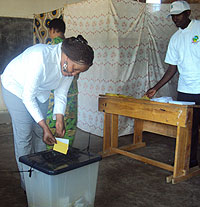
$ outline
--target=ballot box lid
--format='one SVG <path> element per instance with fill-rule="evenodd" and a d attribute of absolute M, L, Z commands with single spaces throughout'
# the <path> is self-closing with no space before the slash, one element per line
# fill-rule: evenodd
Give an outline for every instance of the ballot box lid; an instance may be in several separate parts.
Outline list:
<path fill-rule="evenodd" d="M 57 175 L 61 173 L 85 166 L 101 160 L 102 158 L 100 155 L 91 153 L 87 151 L 82 151 L 76 148 L 70 147 L 66 155 L 53 150 L 48 150 L 28 155 L 22 156 L 19 159 L 20 162 L 25 164 L 29 166 L 34 169 L 38 169 L 37 170 L 49 175 Z"/>

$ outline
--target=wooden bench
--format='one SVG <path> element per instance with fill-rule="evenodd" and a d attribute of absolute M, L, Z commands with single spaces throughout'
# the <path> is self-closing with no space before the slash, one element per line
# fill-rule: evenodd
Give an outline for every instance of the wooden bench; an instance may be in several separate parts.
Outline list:
<path fill-rule="evenodd" d="M 104 112 L 104 126 L 103 149 L 102 155 L 103 157 L 112 155 L 118 153 L 132 158 L 173 172 L 172 174 L 166 178 L 166 182 L 172 182 L 173 184 L 187 179 L 195 175 L 200 174 L 200 167 L 189 168 L 192 126 L 193 108 L 199 106 L 193 105 L 182 105 L 163 103 L 155 102 L 147 100 L 141 100 L 137 99 L 102 95 L 99 96 L 99 111 Z M 174 166 L 139 155 L 128 151 L 138 148 L 147 146 L 146 144 L 142 139 L 142 135 L 143 131 L 146 131 L 171 137 L 176 139 L 174 162 Z M 134 118 L 134 130 L 133 143 L 129 145 L 118 147 L 118 115 Z"/>

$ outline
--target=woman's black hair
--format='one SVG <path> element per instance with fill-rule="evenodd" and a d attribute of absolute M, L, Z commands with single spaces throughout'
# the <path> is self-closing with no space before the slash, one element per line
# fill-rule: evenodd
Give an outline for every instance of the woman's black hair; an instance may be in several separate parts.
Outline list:
<path fill-rule="evenodd" d="M 78 35 L 77 37 L 72 37 L 64 39 L 63 43 L 62 44 L 62 50 L 71 60 L 81 64 L 85 64 L 91 66 L 93 63 L 94 56 L 94 52 L 92 48 L 92 47 L 89 46 L 87 40 L 84 39 L 82 35 Z"/>

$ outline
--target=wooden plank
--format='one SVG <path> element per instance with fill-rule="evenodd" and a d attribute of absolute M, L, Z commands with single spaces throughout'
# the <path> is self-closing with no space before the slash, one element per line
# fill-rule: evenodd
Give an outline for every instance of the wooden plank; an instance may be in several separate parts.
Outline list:
<path fill-rule="evenodd" d="M 151 121 L 144 121 L 143 124 L 143 131 L 145 131 L 153 133 L 162 135 L 167 136 L 172 138 L 176 138 L 177 131 L 177 127 L 175 126 L 164 124 L 158 123 Z"/>
<path fill-rule="evenodd" d="M 184 106 L 172 104 L 158 104 L 157 103 L 156 108 L 154 103 L 150 101 L 143 102 L 141 99 L 140 102 L 134 100 L 130 101 L 125 100 L 127 99 L 122 100 L 115 98 L 116 99 L 104 98 L 100 98 L 99 101 L 99 110 L 108 113 L 116 114 L 139 119 L 151 121 L 153 120 L 154 122 L 163 123 L 176 126 L 178 125 L 184 127 L 186 126 L 187 116 L 187 110 L 188 108 Z"/>
<path fill-rule="evenodd" d="M 174 167 L 168 164 L 163 163 L 158 161 L 153 160 L 140 155 L 135 154 L 131 152 L 129 152 L 116 148 L 111 148 L 111 152 L 117 153 L 130 157 L 148 164 L 170 171 L 173 171 Z"/>
<path fill-rule="evenodd" d="M 111 137 L 110 139 L 111 135 L 111 114 L 105 113 L 104 114 L 104 130 L 103 135 L 104 133 L 103 138 L 103 153 L 106 153 L 109 149 L 110 151 L 111 141 Z"/>
<path fill-rule="evenodd" d="M 111 118 L 111 147 L 118 147 L 118 115 L 112 115 Z"/>
<path fill-rule="evenodd" d="M 179 177 L 181 175 L 189 170 L 190 155 L 191 147 L 192 128 L 192 124 L 193 118 L 192 120 L 193 114 L 193 109 L 190 108 L 188 111 L 189 114 L 187 122 L 187 126 L 186 128 L 180 127 L 178 125 L 177 130 L 176 146 L 175 150 L 174 167 L 173 178 Z"/>
<path fill-rule="evenodd" d="M 141 104 L 149 104 L 149 103 L 155 106 L 156 108 L 156 105 L 161 105 L 170 107 L 185 108 L 200 108 L 200 105 L 183 105 L 167 103 L 153 101 L 141 99 L 138 99 L 131 97 L 132 98 L 126 97 L 109 96 L 100 94 L 99 97 L 99 99 L 115 100 L 123 102 L 135 102 Z"/>
<path fill-rule="evenodd" d="M 167 183 L 171 183 L 173 178 L 173 175 L 168 176 L 166 177 L 166 181 Z"/>
<path fill-rule="evenodd" d="M 126 145 L 119 147 L 119 149 L 128 151 L 139 148 L 147 146 L 146 145 L 146 143 L 144 142 L 140 143 L 139 142 L 136 146 L 135 144 Z M 106 151 L 98 153 L 103 157 L 106 157 L 112 155 L 117 154 L 117 153 L 113 151 L 111 153 L 111 150 L 108 150 Z"/>
<path fill-rule="evenodd" d="M 141 143 L 142 141 L 143 124 L 144 121 L 139 119 L 135 119 L 134 122 L 134 133 L 133 140 L 133 144 Z"/>
<path fill-rule="evenodd" d="M 190 153 L 191 143 L 191 138 L 192 132 L 191 128 L 192 124 L 188 124 L 188 126 L 187 128 L 177 127 L 177 132 L 176 145 L 175 152 L 174 165 L 174 169 L 173 176 L 174 178 L 178 177 L 182 175 L 189 170 Z"/>
<path fill-rule="evenodd" d="M 145 147 L 146 145 L 146 143 L 145 142 L 134 144 L 126 145 L 119 147 L 119 149 L 129 151 L 133 149 L 142 148 L 140 147 Z"/>
<path fill-rule="evenodd" d="M 177 177 L 173 178 L 175 177 L 172 177 L 172 182 L 171 180 L 172 184 L 175 184 L 186 180 L 189 179 L 194 176 L 200 175 L 200 169 L 197 165 L 196 167 L 190 169 L 189 172 L 185 175 Z"/>

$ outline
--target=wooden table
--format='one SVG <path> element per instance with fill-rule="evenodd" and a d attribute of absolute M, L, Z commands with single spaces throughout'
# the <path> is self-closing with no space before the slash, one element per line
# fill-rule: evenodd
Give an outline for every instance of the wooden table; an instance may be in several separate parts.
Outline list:
<path fill-rule="evenodd" d="M 103 157 L 118 153 L 132 158 L 173 172 L 171 176 L 166 177 L 166 182 L 172 182 L 173 184 L 187 179 L 195 175 L 200 174 L 200 168 L 198 167 L 189 168 L 192 126 L 193 108 L 198 106 L 192 105 L 181 105 L 155 102 L 147 100 L 143 100 L 131 98 L 117 97 L 114 96 L 100 95 L 99 100 L 99 111 L 104 112 L 104 126 L 103 149 L 102 155 Z M 176 139 L 174 162 L 174 166 L 139 155 L 128 151 L 138 148 L 147 146 L 142 139 L 142 135 L 143 131 L 146 131 L 171 137 Z M 134 118 L 134 130 L 133 143 L 129 145 L 118 147 L 118 115 Z"/>

